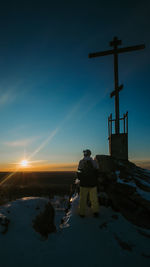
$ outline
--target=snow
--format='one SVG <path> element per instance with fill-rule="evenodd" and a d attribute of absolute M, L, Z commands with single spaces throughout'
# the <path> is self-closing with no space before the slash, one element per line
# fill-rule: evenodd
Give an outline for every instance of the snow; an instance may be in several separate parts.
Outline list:
<path fill-rule="evenodd" d="M 58 196 L 53 199 L 53 204 L 57 204 L 55 220 L 57 228 L 57 232 L 49 235 L 49 239 L 45 240 L 32 228 L 32 219 L 42 210 L 49 199 L 45 198 L 26 198 L 20 199 L 0 207 L 0 214 L 9 218 L 10 219 L 10 223 L 7 234 L 0 234 L 1 244 L 0 248 L 1 266 L 4 267 L 24 266 L 41 267 L 59 266 L 72 267 L 80 266 L 93 267 L 99 266 L 104 267 L 112 266 L 119 267 L 134 267 L 147 267 L 150 261 L 150 259 L 142 256 L 142 254 L 146 255 L 150 255 L 149 249 L 150 245 L 150 239 L 142 235 L 138 231 L 139 228 L 133 225 L 126 220 L 118 213 L 114 212 L 111 208 L 107 208 L 103 206 L 100 207 L 100 218 L 93 218 L 89 207 L 87 210 L 87 215 L 85 219 L 78 217 L 78 204 L 79 198 L 77 194 L 72 197 L 71 201 L 72 205 L 70 211 L 66 214 L 67 218 L 66 227 L 59 228 L 61 219 L 65 216 L 64 207 L 65 199 L 63 203 L 61 196 L 59 200 Z M 123 249 L 118 243 L 117 238 L 122 240 L 131 247 L 131 251 Z M 142 230 L 150 235 L 150 231 L 143 229 Z M 113 215 L 117 216 L 112 218 Z"/>
<path fill-rule="evenodd" d="M 150 201 L 150 192 L 145 191 L 140 188 L 136 185 L 134 181 L 131 181 L 127 182 L 120 179 L 119 174 L 120 176 L 120 172 L 118 171 L 116 171 L 117 178 L 117 182 L 119 183 L 128 185 L 136 188 L 136 192 L 144 199 L 148 201 Z M 139 182 L 146 186 L 150 187 L 150 184 L 143 180 L 136 177 L 133 177 L 138 180 L 139 180 Z"/>
<path fill-rule="evenodd" d="M 137 187 L 136 190 L 139 195 L 146 200 L 150 201 L 150 192 L 145 191 Z"/>
<path fill-rule="evenodd" d="M 118 171 L 115 171 L 117 177 L 118 179 L 120 175 L 120 171 L 116 170 Z"/>
<path fill-rule="evenodd" d="M 117 178 L 117 182 L 119 183 L 128 185 L 132 187 L 136 187 L 136 183 L 135 185 L 134 181 L 127 181 L 129 182 L 124 181 L 119 178 Z"/>
<path fill-rule="evenodd" d="M 127 181 L 129 182 L 124 181 L 121 179 L 120 179 L 119 175 L 120 177 L 120 171 L 116 171 L 117 181 L 119 183 L 128 185 L 134 187 L 136 187 L 136 183 L 135 185 L 134 181 Z"/>
<path fill-rule="evenodd" d="M 150 170 L 148 169 L 144 169 L 144 172 L 150 174 Z"/>
<path fill-rule="evenodd" d="M 147 182 L 135 176 L 134 178 L 139 181 L 142 185 L 149 187 L 150 187 L 150 183 Z"/>

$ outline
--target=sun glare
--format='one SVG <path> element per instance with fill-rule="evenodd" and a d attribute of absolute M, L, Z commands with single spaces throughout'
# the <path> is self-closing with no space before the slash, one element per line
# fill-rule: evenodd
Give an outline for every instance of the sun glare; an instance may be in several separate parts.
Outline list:
<path fill-rule="evenodd" d="M 28 165 L 28 161 L 26 160 L 22 160 L 20 163 L 21 166 L 23 167 L 27 167 Z"/>

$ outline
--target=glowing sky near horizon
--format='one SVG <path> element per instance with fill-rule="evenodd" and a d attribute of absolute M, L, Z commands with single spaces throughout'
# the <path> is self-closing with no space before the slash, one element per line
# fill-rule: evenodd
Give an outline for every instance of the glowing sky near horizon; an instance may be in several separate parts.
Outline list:
<path fill-rule="evenodd" d="M 150 112 L 150 91 L 149 84 L 150 56 L 150 37 L 149 33 L 150 23 L 150 3 L 146 1 L 136 1 L 133 6 L 129 0 L 124 3 L 116 1 L 108 1 L 104 4 L 100 1 L 58 1 L 53 4 L 49 1 L 20 1 L 9 1 L 5 4 L 1 4 L 0 15 L 0 101 L 0 123 L 1 127 L 0 134 L 0 170 L 8 170 L 15 169 L 22 160 L 26 159 L 30 161 L 33 168 L 43 170 L 49 166 L 55 166 L 57 170 L 61 166 L 67 169 L 73 168 L 82 156 L 83 149 L 90 148 L 94 155 L 99 154 L 109 154 L 108 145 L 108 138 L 107 119 L 110 113 L 114 113 L 114 99 L 110 99 L 110 94 L 113 90 L 114 85 L 113 74 L 113 56 L 92 59 L 88 59 L 88 53 L 110 49 L 109 43 L 115 35 L 122 40 L 122 47 L 145 43 L 147 49 L 136 52 L 128 53 L 119 55 L 119 83 L 124 84 L 124 88 L 120 93 L 120 115 L 129 111 L 129 159 L 150 161 L 150 144 L 149 140 L 150 130 L 149 116 Z"/>

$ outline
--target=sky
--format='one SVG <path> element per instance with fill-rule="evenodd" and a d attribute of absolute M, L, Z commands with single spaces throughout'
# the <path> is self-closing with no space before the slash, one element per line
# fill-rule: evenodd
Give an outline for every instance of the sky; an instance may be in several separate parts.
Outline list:
<path fill-rule="evenodd" d="M 115 114 L 114 98 L 110 98 L 110 94 L 114 89 L 113 62 L 113 56 L 109 56 L 91 59 L 87 55 L 92 52 L 102 51 L 110 49 L 109 43 L 115 35 L 122 40 L 122 47 L 136 45 L 144 43 L 147 47 L 143 50 L 119 55 L 119 84 L 123 84 L 124 88 L 120 93 L 120 116 L 129 111 L 129 160 L 141 163 L 146 162 L 150 167 L 150 144 L 149 140 L 150 130 L 150 94 L 149 81 L 150 59 L 150 37 L 149 33 L 150 27 L 150 1 L 81 1 L 31 1 L 7 1 L 1 3 L 0 16 L 0 126 L 0 171 L 20 169 L 20 162 L 25 159 L 29 161 L 28 170 L 75 170 L 78 162 L 82 157 L 82 151 L 87 148 L 91 149 L 93 157 L 98 154 L 109 154 L 107 120 L 110 113 Z"/>

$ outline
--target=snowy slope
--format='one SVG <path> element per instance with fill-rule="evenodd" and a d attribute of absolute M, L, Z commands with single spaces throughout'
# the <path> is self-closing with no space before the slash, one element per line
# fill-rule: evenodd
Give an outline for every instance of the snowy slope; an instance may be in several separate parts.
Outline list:
<path fill-rule="evenodd" d="M 67 215 L 66 227 L 60 228 L 59 226 L 61 219 L 65 213 L 61 205 L 63 199 L 56 197 L 52 202 L 56 209 L 55 222 L 57 226 L 57 233 L 50 234 L 48 239 L 44 240 L 39 234 L 35 232 L 32 226 L 32 221 L 39 212 L 49 200 L 45 198 L 23 198 L 0 207 L 0 217 L 5 216 L 11 221 L 5 234 L 0 233 L 0 262 L 2 267 L 33 266 L 51 267 L 58 266 L 72 267 L 81 266 L 91 267 L 98 266 L 104 267 L 109 266 L 122 267 L 126 266 L 147 267 L 150 263 L 150 231 L 136 227 L 127 221 L 118 213 L 114 212 L 111 208 L 107 208 L 103 206 L 100 207 L 100 218 L 93 218 L 88 209 L 86 218 L 80 218 L 77 213 L 78 201 L 78 197 L 75 197 L 72 202 L 72 206 L 70 211 Z"/>

